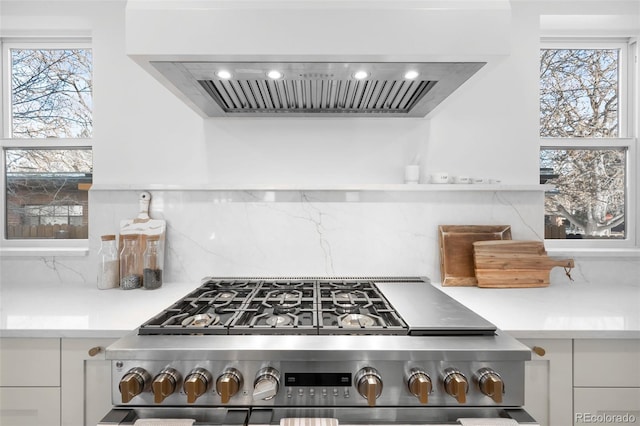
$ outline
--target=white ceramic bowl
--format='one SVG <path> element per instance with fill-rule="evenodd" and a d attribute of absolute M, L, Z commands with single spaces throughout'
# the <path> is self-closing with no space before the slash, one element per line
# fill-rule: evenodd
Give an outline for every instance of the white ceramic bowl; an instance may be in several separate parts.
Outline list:
<path fill-rule="evenodd" d="M 430 175 L 430 182 L 436 184 L 445 184 L 449 182 L 449 176 L 447 172 L 435 172 Z"/>

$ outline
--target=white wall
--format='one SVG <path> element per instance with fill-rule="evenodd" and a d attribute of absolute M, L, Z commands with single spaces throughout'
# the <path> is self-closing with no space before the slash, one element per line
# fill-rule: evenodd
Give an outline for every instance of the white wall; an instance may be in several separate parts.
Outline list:
<path fill-rule="evenodd" d="M 263 118 L 201 119 L 125 55 L 125 1 L 3 1 L 3 34 L 28 33 L 31 27 L 39 33 L 64 33 L 64 28 L 91 33 L 94 47 L 94 153 L 94 182 L 98 184 L 139 183 L 183 184 L 200 183 L 401 183 L 403 178 L 403 167 L 419 155 L 426 174 L 430 170 L 449 170 L 468 175 L 490 175 L 507 183 L 535 183 L 537 179 L 537 163 L 534 144 L 522 142 L 524 118 L 520 111 L 527 102 L 521 75 L 514 78 L 513 71 L 520 62 L 507 58 L 496 66 L 488 66 L 471 79 L 429 117 L 422 119 Z M 523 144 L 532 155 L 522 155 Z M 529 102 L 535 98 L 535 93 L 528 93 Z M 35 12 L 37 19 L 29 19 Z"/>
<path fill-rule="evenodd" d="M 214 183 L 330 184 L 351 183 L 401 183 L 404 166 L 419 154 L 424 173 L 434 170 L 502 179 L 504 184 L 535 184 L 538 180 L 537 106 L 539 17 L 534 2 L 512 2 L 511 55 L 484 68 L 425 119 L 248 118 L 202 119 L 125 55 L 125 5 L 123 1 L 69 1 L 1 0 L 1 36 L 21 36 L 35 31 L 43 35 L 90 33 L 94 48 L 94 183 L 99 185 L 140 184 L 184 185 Z M 542 238 L 542 194 L 463 193 L 413 196 L 385 193 L 348 203 L 333 194 L 309 202 L 307 193 L 290 193 L 291 203 L 263 203 L 240 193 L 154 192 L 156 199 L 153 215 L 168 219 L 170 257 L 166 267 L 168 276 L 177 281 L 185 270 L 188 280 L 217 273 L 287 274 L 287 264 L 298 274 L 346 274 L 388 273 L 422 274 L 439 280 L 436 228 L 441 223 L 513 224 L 515 239 Z M 91 191 L 91 255 L 85 258 L 2 258 L 1 280 L 25 280 L 94 285 L 95 259 L 99 234 L 117 232 L 119 220 L 137 214 L 136 191 Z M 367 254 L 353 260 L 364 242 Z M 331 247 L 331 266 L 327 265 L 326 248 Z M 307 225 L 298 228 L 300 219 Z"/>

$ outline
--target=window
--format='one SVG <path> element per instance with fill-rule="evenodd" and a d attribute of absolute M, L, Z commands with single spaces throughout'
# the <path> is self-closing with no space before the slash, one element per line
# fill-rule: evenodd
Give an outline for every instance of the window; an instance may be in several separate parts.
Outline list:
<path fill-rule="evenodd" d="M 92 50 L 84 48 L 57 48 L 45 49 L 8 47 L 11 71 L 11 138 L 91 138 L 92 128 Z"/>
<path fill-rule="evenodd" d="M 635 140 L 629 137 L 631 127 L 630 94 L 632 87 L 627 76 L 634 74 L 628 68 L 628 56 L 632 50 L 627 43 L 619 42 L 579 43 L 578 42 L 545 42 L 540 52 L 540 182 L 554 185 L 554 189 L 545 193 L 545 239 L 590 240 L 589 247 L 616 242 L 629 241 L 634 236 L 633 221 L 629 219 L 631 202 L 635 188 L 630 187 L 631 181 L 629 176 L 635 173 Z"/>
<path fill-rule="evenodd" d="M 4 87 L 2 129 L 5 138 L 2 142 L 3 151 L 2 170 L 4 193 L 2 208 L 4 239 L 8 242 L 43 240 L 56 240 L 56 246 L 63 240 L 86 240 L 88 236 L 88 190 L 92 182 L 92 158 L 91 139 L 93 131 L 92 64 L 92 51 L 88 40 L 67 40 L 35 39 L 28 40 L 2 39 L 2 83 Z"/>
<path fill-rule="evenodd" d="M 79 226 L 83 225 L 83 218 L 84 204 L 66 204 L 64 205 L 28 205 L 24 207 L 25 222 L 32 226 L 47 225 L 66 225 Z"/>
<path fill-rule="evenodd" d="M 92 181 L 92 153 L 90 149 L 83 148 L 73 149 L 5 149 L 6 203 L 6 239 L 25 239 L 29 238 L 48 239 L 88 239 L 88 186 Z"/>
<path fill-rule="evenodd" d="M 620 49 L 568 49 L 549 48 L 541 50 L 540 67 L 540 137 L 560 138 L 581 137 L 588 138 L 615 137 L 619 136 L 619 85 Z"/>

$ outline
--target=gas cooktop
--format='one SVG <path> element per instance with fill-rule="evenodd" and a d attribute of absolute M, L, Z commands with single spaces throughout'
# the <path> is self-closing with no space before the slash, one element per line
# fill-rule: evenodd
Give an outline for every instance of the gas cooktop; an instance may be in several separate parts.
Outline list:
<path fill-rule="evenodd" d="M 419 418 L 450 418 L 460 408 L 521 407 L 524 397 L 524 361 L 531 358 L 529 349 L 430 284 L 428 279 L 415 277 L 355 278 L 233 278 L 207 277 L 194 290 L 129 334 L 108 347 L 105 356 L 112 361 L 112 397 L 114 405 L 132 407 L 249 407 L 253 414 L 264 408 L 302 408 L 292 417 L 302 417 L 308 408 L 327 408 L 418 407 L 430 409 Z"/>
<path fill-rule="evenodd" d="M 139 335 L 247 334 L 383 334 L 406 335 L 455 334 L 492 334 L 497 328 L 431 286 L 427 278 L 400 277 L 342 278 L 220 278 L 206 277 L 199 287 L 142 325 L 138 330 Z"/>

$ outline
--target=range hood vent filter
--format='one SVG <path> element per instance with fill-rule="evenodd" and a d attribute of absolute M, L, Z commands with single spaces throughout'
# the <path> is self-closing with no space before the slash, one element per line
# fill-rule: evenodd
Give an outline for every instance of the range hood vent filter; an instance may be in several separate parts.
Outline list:
<path fill-rule="evenodd" d="M 201 85 L 226 113 L 334 113 L 407 114 L 437 82 L 429 81 L 404 81 L 382 80 L 349 81 L 312 78 L 305 80 L 278 80 L 274 81 L 260 80 L 198 80 Z"/>
<path fill-rule="evenodd" d="M 166 78 L 198 109 L 209 117 L 256 116 L 332 116 L 423 117 L 427 114 L 483 66 L 484 62 L 445 63 L 441 62 L 417 63 L 382 62 L 371 63 L 349 62 L 172 62 L 151 61 L 152 65 Z M 278 70 L 283 76 L 278 79 L 271 79 L 266 76 L 272 70 Z M 358 80 L 354 76 L 365 69 L 368 75 L 365 79 Z M 403 78 L 410 71 L 418 74 L 413 80 Z M 229 78 L 222 78 L 218 76 L 223 69 Z"/>

